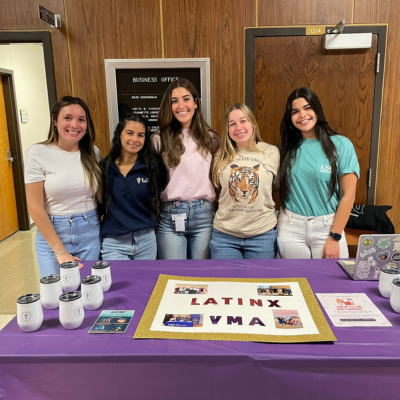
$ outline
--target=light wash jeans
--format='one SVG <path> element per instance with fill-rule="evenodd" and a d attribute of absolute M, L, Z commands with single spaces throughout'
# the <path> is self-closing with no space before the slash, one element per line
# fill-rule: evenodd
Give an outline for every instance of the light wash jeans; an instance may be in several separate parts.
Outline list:
<path fill-rule="evenodd" d="M 301 259 L 322 258 L 323 248 L 329 236 L 334 220 L 335 214 L 331 214 L 317 217 L 305 217 L 286 210 L 286 213 L 281 209 L 278 219 L 278 247 L 281 258 L 292 259 Z M 342 232 L 342 237 L 339 242 L 340 250 L 340 258 L 348 258 L 348 248 L 344 232 Z"/>
<path fill-rule="evenodd" d="M 248 238 L 241 238 L 224 233 L 214 228 L 210 244 L 211 256 L 212 259 L 275 259 L 277 252 L 277 238 L 276 229 L 274 228 L 263 234 Z"/>
<path fill-rule="evenodd" d="M 159 219 L 159 225 L 157 229 L 157 242 L 158 254 L 160 259 L 206 259 L 210 258 L 209 242 L 210 242 L 216 205 L 206 200 L 196 200 L 187 202 L 181 201 L 167 202 L 163 202 Z M 175 223 L 172 219 L 172 214 L 186 213 L 187 219 L 185 222 L 185 231 L 177 232 L 175 229 Z"/>
<path fill-rule="evenodd" d="M 112 260 L 155 260 L 157 255 L 157 249 L 155 233 L 153 228 L 149 228 L 119 236 L 106 236 L 103 238 L 101 252 L 103 260 L 111 261 Z"/>
<path fill-rule="evenodd" d="M 55 230 L 66 250 L 72 255 L 78 257 L 83 260 L 91 260 L 95 261 L 99 260 L 100 252 L 100 221 L 98 215 L 97 210 L 93 210 L 83 214 L 63 216 L 48 215 Z M 53 251 L 50 246 L 37 229 L 36 240 L 36 253 L 41 277 L 47 276 L 51 274 L 60 274 L 59 264 Z"/>

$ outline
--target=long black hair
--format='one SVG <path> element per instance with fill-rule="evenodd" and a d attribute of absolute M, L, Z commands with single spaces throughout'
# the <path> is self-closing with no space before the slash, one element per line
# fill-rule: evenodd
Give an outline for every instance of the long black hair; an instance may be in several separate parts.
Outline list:
<path fill-rule="evenodd" d="M 284 210 L 289 195 L 291 183 L 291 170 L 295 160 L 297 152 L 303 141 L 303 137 L 301 131 L 293 125 L 291 117 L 292 106 L 292 102 L 299 98 L 304 98 L 308 103 L 317 116 L 316 129 L 316 137 L 320 142 L 323 150 L 329 161 L 331 168 L 331 175 L 329 191 L 329 196 L 332 197 L 335 191 L 338 182 L 337 171 L 337 153 L 336 148 L 330 137 L 338 134 L 329 125 L 325 117 L 322 106 L 318 97 L 312 90 L 306 87 L 302 87 L 293 91 L 289 96 L 287 100 L 285 112 L 282 120 L 280 129 L 281 139 L 280 179 L 279 194 L 280 202 Z"/>
<path fill-rule="evenodd" d="M 138 157 L 147 167 L 149 197 L 148 208 L 154 221 L 158 218 L 160 211 L 160 193 L 164 188 L 166 181 L 166 170 L 162 161 L 153 149 L 150 138 L 151 134 L 149 133 L 147 120 L 141 115 L 131 113 L 123 116 L 115 129 L 110 151 L 107 157 L 102 161 L 101 166 L 105 180 L 103 196 L 103 209 L 105 217 L 109 214 L 111 198 L 111 193 L 110 170 L 111 164 L 116 162 L 121 156 L 121 134 L 129 121 L 141 123 L 145 128 L 145 139 L 143 147 L 138 153 Z"/>

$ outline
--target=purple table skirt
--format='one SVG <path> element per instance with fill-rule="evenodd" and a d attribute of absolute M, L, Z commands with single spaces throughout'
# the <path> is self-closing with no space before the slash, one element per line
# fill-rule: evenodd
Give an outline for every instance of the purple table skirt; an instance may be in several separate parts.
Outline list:
<path fill-rule="evenodd" d="M 397 387 L 400 371 L 400 315 L 392 311 L 388 300 L 380 296 L 377 282 L 351 281 L 334 260 L 266 260 L 220 261 L 214 260 L 190 261 L 115 261 L 111 263 L 113 284 L 106 294 L 102 309 L 116 309 L 137 310 L 125 334 L 86 334 L 101 311 L 85 311 L 85 320 L 79 329 L 68 331 L 61 326 L 58 319 L 58 310 L 44 310 L 44 323 L 37 332 L 25 333 L 20 330 L 15 318 L 0 333 L 0 399 L 69 399 L 72 395 L 78 398 L 137 399 L 177 399 L 185 392 L 190 400 L 205 399 L 252 399 L 257 397 L 286 399 L 359 399 L 400 398 Z M 315 293 L 366 293 L 394 327 L 332 328 L 338 340 L 333 343 L 293 344 L 277 344 L 246 342 L 131 339 L 158 277 L 161 273 L 175 275 L 199 277 L 262 278 L 306 277 Z M 82 277 L 90 274 L 90 262 L 85 262 L 86 267 L 81 272 Z"/>

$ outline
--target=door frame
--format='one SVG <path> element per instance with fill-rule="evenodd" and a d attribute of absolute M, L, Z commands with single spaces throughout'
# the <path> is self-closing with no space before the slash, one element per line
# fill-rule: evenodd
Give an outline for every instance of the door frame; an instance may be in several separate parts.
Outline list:
<path fill-rule="evenodd" d="M 377 168 L 378 149 L 381 119 L 381 109 L 383 90 L 385 60 L 387 37 L 387 24 L 379 25 L 355 25 L 345 26 L 343 33 L 368 33 L 377 34 L 378 38 L 377 48 L 379 71 L 375 75 L 375 80 L 372 121 L 371 140 L 369 164 L 369 179 L 367 190 L 367 204 L 372 205 L 375 203 L 375 195 Z M 295 26 L 297 27 L 259 28 L 245 28 L 245 102 L 253 111 L 254 105 L 254 42 L 256 38 L 265 37 L 276 37 L 303 36 L 307 36 L 307 26 Z M 325 32 L 335 26 L 325 26 Z"/>
<path fill-rule="evenodd" d="M 28 211 L 26 198 L 24 174 L 22 146 L 18 120 L 18 111 L 16 99 L 14 82 L 15 82 L 13 71 L 0 68 L 0 77 L 3 83 L 4 96 L 7 119 L 7 123 L 10 146 L 11 153 L 14 159 L 12 166 L 16 198 L 19 229 L 23 231 L 30 230 L 31 226 Z M 42 43 L 43 49 L 46 79 L 49 104 L 49 112 L 57 100 L 53 62 L 53 57 L 51 41 L 51 33 L 46 31 L 12 32 L 2 31 L 0 34 L 0 43 Z"/>

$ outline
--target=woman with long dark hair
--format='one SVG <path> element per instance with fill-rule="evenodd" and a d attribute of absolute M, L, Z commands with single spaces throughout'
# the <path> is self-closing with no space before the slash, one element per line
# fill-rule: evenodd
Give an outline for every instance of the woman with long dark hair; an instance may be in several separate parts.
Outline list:
<path fill-rule="evenodd" d="M 162 100 L 159 113 L 159 131 L 153 135 L 153 144 L 157 153 L 161 155 L 168 172 L 168 183 L 161 195 L 162 206 L 157 233 L 158 254 L 160 259 L 201 259 L 210 258 L 209 243 L 211 238 L 213 221 L 215 210 L 215 191 L 210 179 L 210 172 L 212 157 L 221 144 L 218 134 L 208 126 L 202 115 L 200 100 L 197 91 L 191 82 L 183 78 L 179 78 L 168 86 Z"/>
<path fill-rule="evenodd" d="M 157 249 L 154 229 L 157 225 L 157 220 L 160 210 L 160 203 L 159 196 L 165 182 L 165 169 L 161 160 L 152 148 L 151 142 L 146 119 L 140 115 L 134 114 L 126 114 L 116 127 L 109 154 L 101 163 L 103 182 L 103 196 L 99 211 L 103 218 L 101 226 L 102 246 L 101 251 L 103 260 L 123 260 L 156 259 Z"/>
<path fill-rule="evenodd" d="M 99 150 L 94 146 L 95 132 L 89 110 L 84 101 L 77 97 L 65 96 L 56 102 L 51 112 L 51 120 L 48 138 L 45 142 L 32 145 L 27 151 L 25 157 L 25 179 L 28 210 L 37 227 L 36 244 L 36 251 L 41 277 L 60 273 L 59 264 L 75 260 L 98 260 L 100 251 L 99 222 L 96 204 L 96 198 L 102 187 L 101 172 L 98 162 L 101 156 Z"/>
<path fill-rule="evenodd" d="M 359 163 L 353 145 L 350 140 L 334 131 L 327 122 L 320 102 L 316 94 L 308 88 L 301 88 L 294 91 L 289 95 L 284 116 L 281 123 L 281 144 L 280 185 L 279 190 L 281 209 L 278 222 L 278 246 L 282 258 L 348 258 L 348 250 L 344 232 L 354 201 L 357 181 L 359 174 Z"/>

